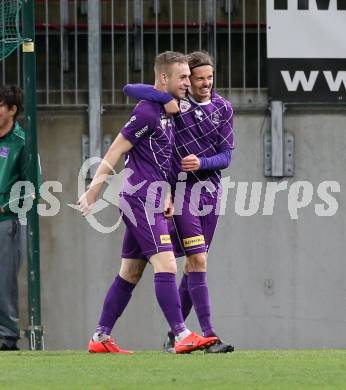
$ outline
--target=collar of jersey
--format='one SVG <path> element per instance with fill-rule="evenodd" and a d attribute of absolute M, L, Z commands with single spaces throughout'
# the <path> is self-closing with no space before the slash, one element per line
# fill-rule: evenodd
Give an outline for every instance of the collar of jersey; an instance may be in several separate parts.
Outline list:
<path fill-rule="evenodd" d="M 197 102 L 190 94 L 188 95 L 190 100 L 197 105 L 202 106 L 207 105 L 211 103 L 211 99 L 205 102 Z"/>

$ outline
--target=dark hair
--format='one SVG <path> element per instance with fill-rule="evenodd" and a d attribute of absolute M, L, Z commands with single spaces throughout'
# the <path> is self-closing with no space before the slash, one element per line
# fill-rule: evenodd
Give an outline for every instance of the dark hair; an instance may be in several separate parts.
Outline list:
<path fill-rule="evenodd" d="M 10 110 L 13 106 L 17 106 L 17 111 L 15 115 L 14 116 L 14 120 L 16 120 L 16 117 L 22 112 L 23 108 L 23 94 L 22 90 L 18 87 L 14 85 L 10 85 L 10 86 L 5 85 L 0 87 L 0 104 L 6 105 Z"/>
<path fill-rule="evenodd" d="M 204 51 L 196 51 L 187 55 L 188 59 L 188 63 L 191 70 L 198 67 L 208 65 L 214 67 L 213 59 L 209 54 L 208 52 Z"/>
<path fill-rule="evenodd" d="M 188 64 L 188 62 L 187 57 L 183 54 L 179 52 L 167 51 L 165 51 L 165 52 L 158 54 L 155 59 L 155 63 L 154 67 L 156 71 L 161 71 L 163 67 L 164 68 L 168 68 L 167 67 L 176 63 L 184 63 Z"/>

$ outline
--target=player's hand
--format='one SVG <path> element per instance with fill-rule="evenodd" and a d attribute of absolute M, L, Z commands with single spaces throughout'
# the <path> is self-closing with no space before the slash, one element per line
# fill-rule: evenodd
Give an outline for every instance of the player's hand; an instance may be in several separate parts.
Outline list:
<path fill-rule="evenodd" d="M 172 115 L 177 113 L 180 111 L 178 103 L 176 99 L 173 99 L 164 105 L 165 111 L 167 116 L 172 116 Z"/>
<path fill-rule="evenodd" d="M 89 189 L 80 197 L 77 203 L 79 206 L 79 210 L 82 212 L 83 216 L 87 216 L 89 214 L 97 199 L 97 195 L 94 190 Z"/>
<path fill-rule="evenodd" d="M 172 218 L 174 213 L 174 208 L 171 196 L 165 200 L 164 211 L 164 216 L 167 218 Z"/>
<path fill-rule="evenodd" d="M 5 213 L 5 209 L 2 207 L 0 207 L 0 213 Z"/>
<path fill-rule="evenodd" d="M 187 156 L 181 160 L 181 167 L 182 171 L 187 172 L 193 171 L 191 172 L 197 171 L 200 167 L 200 161 L 198 157 L 196 155 L 192 154 Z"/>

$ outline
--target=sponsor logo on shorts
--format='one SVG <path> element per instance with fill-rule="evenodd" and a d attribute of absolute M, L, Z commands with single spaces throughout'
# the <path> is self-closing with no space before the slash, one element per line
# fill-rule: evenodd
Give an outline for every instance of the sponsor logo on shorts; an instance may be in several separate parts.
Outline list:
<path fill-rule="evenodd" d="M 0 147 L 0 157 L 7 158 L 9 154 L 10 149 L 6 147 Z"/>
<path fill-rule="evenodd" d="M 171 244 L 171 239 L 170 235 L 160 235 L 160 238 L 161 244 Z"/>
<path fill-rule="evenodd" d="M 200 236 L 196 236 L 183 239 L 183 244 L 184 248 L 186 248 L 199 245 L 205 244 L 205 240 L 204 235 L 198 235 Z"/>

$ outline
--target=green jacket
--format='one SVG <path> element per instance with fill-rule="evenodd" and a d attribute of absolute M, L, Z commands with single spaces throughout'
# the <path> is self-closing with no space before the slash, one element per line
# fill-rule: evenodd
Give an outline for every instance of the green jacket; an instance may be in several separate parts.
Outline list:
<path fill-rule="evenodd" d="M 24 154 L 25 138 L 25 133 L 16 121 L 14 128 L 8 133 L 4 137 L 0 137 L 0 207 L 5 208 L 5 213 L 0 213 L 0 221 L 15 218 L 17 218 L 17 214 L 14 214 L 9 208 L 8 201 L 9 203 L 11 188 L 16 182 L 25 180 L 25 158 Z"/>

